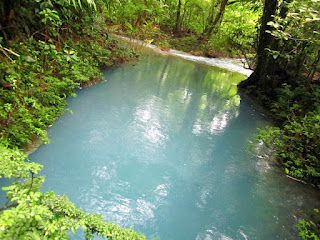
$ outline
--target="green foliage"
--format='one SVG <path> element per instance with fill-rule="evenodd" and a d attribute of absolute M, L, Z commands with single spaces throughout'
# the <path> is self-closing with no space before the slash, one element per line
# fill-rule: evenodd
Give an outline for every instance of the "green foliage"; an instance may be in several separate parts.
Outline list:
<path fill-rule="evenodd" d="M 310 215 L 310 220 L 300 220 L 298 225 L 295 226 L 300 230 L 299 236 L 304 240 L 319 240 L 320 238 L 320 214 L 318 209 L 314 209 L 312 213 Z"/>
<path fill-rule="evenodd" d="M 320 157 L 318 149 L 319 149 L 320 137 L 320 115 L 312 115 L 310 116 L 306 116 L 300 120 L 296 119 L 284 125 L 283 129 L 273 127 L 269 127 L 263 130 L 260 130 L 259 137 L 266 144 L 271 147 L 281 163 L 286 173 L 296 178 L 302 179 L 320 186 Z"/>
<path fill-rule="evenodd" d="M 19 181 L 14 181 L 9 187 L 3 187 L 7 192 L 8 203 L 0 211 L 0 239 L 28 239 L 32 240 L 37 239 L 68 239 L 68 230 L 74 232 L 81 227 L 86 233 L 86 239 L 91 239 L 96 234 L 112 239 L 146 239 L 144 236 L 135 232 L 131 229 L 126 229 L 120 228 L 117 224 L 104 222 L 101 215 L 84 213 L 81 209 L 77 208 L 66 196 L 61 196 L 57 195 L 52 192 L 43 193 L 39 191 L 41 186 L 44 181 L 44 177 L 34 175 L 43 168 L 40 164 L 32 163 L 25 161 L 26 155 L 17 149 L 9 149 L 0 144 L 0 149 L 2 153 L 0 157 L 0 175 L 9 178 L 24 178 Z"/>
<path fill-rule="evenodd" d="M 18 0 L 5 7 L 0 1 L 0 10 L 4 15 L 0 20 L 1 27 L 0 48 L 0 150 L 0 176 L 16 180 L 6 189 L 8 201 L 0 211 L 0 239 L 68 239 L 68 230 L 74 231 L 82 227 L 86 233 L 86 239 L 91 239 L 96 233 L 111 239 L 145 239 L 145 237 L 130 230 L 123 229 L 112 223 L 105 223 L 100 215 L 87 214 L 73 205 L 66 196 L 59 196 L 52 192 L 43 193 L 39 190 L 45 178 L 36 174 L 43 168 L 38 164 L 28 162 L 25 155 L 16 147 L 24 148 L 38 136 L 48 142 L 45 131 L 65 110 L 67 96 L 74 96 L 74 88 L 90 85 L 101 77 L 100 68 L 124 61 L 135 56 L 133 52 L 120 46 L 117 40 L 110 38 L 105 23 L 112 24 L 109 28 L 136 38 L 140 38 L 163 47 L 174 47 L 181 50 L 214 57 L 219 56 L 234 56 L 252 54 L 256 44 L 256 31 L 259 26 L 258 18 L 261 14 L 261 1 L 244 0 L 230 1 L 210 36 L 202 35 L 206 27 L 219 11 L 220 0 L 205 1 L 197 0 L 181 0 L 180 32 L 175 36 L 171 33 L 176 24 L 178 0 L 159 1 L 155 0 L 122 1 L 100 0 Z M 275 91 L 275 97 L 270 105 L 275 117 L 282 122 L 281 128 L 270 127 L 260 131 L 259 138 L 273 149 L 286 174 L 312 183 L 319 186 L 320 182 L 319 156 L 320 116 L 319 102 L 320 92 L 318 85 L 310 83 L 318 78 L 320 54 L 319 41 L 319 19 L 318 0 L 281 0 L 274 21 L 268 23 L 274 30 L 269 32 L 277 41 L 269 52 L 273 58 L 279 60 L 279 65 L 294 79 Z M 302 239 L 319 239 L 314 222 L 301 220 L 298 226 Z"/>
<path fill-rule="evenodd" d="M 311 80 L 313 80 L 317 71 L 319 71 L 320 51 L 320 34 L 319 30 L 320 26 L 320 21 L 319 0 L 293 0 L 287 1 L 280 1 L 281 3 L 273 21 L 271 21 L 267 24 L 272 27 L 273 31 L 268 31 L 278 41 L 277 48 L 271 49 L 270 54 L 281 63 L 281 65 L 291 76 L 295 77 L 302 74 Z"/>
<path fill-rule="evenodd" d="M 271 106 L 274 117 L 283 123 L 281 127 L 269 127 L 260 131 L 258 138 L 273 149 L 275 154 L 283 167 L 286 174 L 290 175 L 296 178 L 310 182 L 320 187 L 320 156 L 319 152 L 320 134 L 320 87 L 315 84 L 300 84 L 294 87 L 284 83 L 282 87 L 276 90 L 277 95 L 277 99 L 273 102 Z"/>
<path fill-rule="evenodd" d="M 111 29 L 127 35 L 131 37 L 152 42 L 158 46 L 171 47 L 188 52 L 192 51 L 209 56 L 236 56 L 245 54 L 247 52 L 253 52 L 255 46 L 254 43 L 258 19 L 261 12 L 261 5 L 259 1 L 235 1 L 227 5 L 224 19 L 220 22 L 212 35 L 208 39 L 202 35 L 207 23 L 212 7 L 214 12 L 218 11 L 220 1 L 181 0 L 181 22 L 180 31 L 176 36 L 172 33 L 176 23 L 178 0 L 160 1 L 144 1 L 109 1 L 104 6 L 103 10 L 106 16 L 108 16 L 106 20 L 113 25 Z"/>
<path fill-rule="evenodd" d="M 117 47 L 117 41 L 101 39 L 99 43 L 95 41 L 91 40 L 74 43 L 73 39 L 68 39 L 62 50 L 61 45 L 56 45 L 50 40 L 46 42 L 40 40 L 30 39 L 28 42 L 12 44 L 12 49 L 21 55 L 13 61 L 4 61 L 0 63 L 2 85 L 8 87 L 0 89 L 0 100 L 3 104 L 0 107 L 0 135 L 1 139 L 11 146 L 17 146 L 21 147 L 32 142 L 34 136 L 39 136 L 45 138 L 45 129 L 54 122 L 57 117 L 63 112 L 66 104 L 65 98 L 70 95 L 74 95 L 74 89 L 89 82 L 100 78 L 101 74 L 98 67 L 105 66 L 109 66 L 117 61 L 123 61 L 131 56 L 131 52 L 123 53 L 124 51 Z M 111 50 L 115 52 L 111 56 Z"/>
<path fill-rule="evenodd" d="M 175 38 L 168 41 L 170 45 L 175 47 L 176 49 L 181 50 L 186 52 L 197 51 L 201 51 L 201 52 L 205 50 L 205 45 L 203 44 L 199 44 L 197 38 L 197 36 L 184 36 L 186 37 L 177 38 L 177 39 Z"/>
<path fill-rule="evenodd" d="M 263 20 L 264 29 L 269 29 L 260 33 L 260 39 L 258 49 L 258 65 L 255 72 L 242 86 L 257 90 L 258 94 L 265 100 L 263 104 L 269 108 L 278 122 L 279 127 L 269 127 L 259 132 L 258 139 L 268 145 L 274 153 L 285 173 L 293 177 L 320 187 L 320 156 L 319 152 L 320 132 L 320 110 L 319 105 L 320 101 L 319 72 L 320 49 L 319 34 L 320 13 L 318 0 L 281 0 L 277 1 L 265 1 L 264 20 L 273 19 L 267 23 Z M 300 235 L 303 239 L 320 239 L 319 224 L 311 221 L 301 220 L 299 225 Z"/>
<path fill-rule="evenodd" d="M 44 167 L 39 164 L 28 161 L 27 156 L 19 149 L 26 148 L 35 138 L 40 137 L 46 142 L 46 128 L 53 123 L 65 110 L 66 98 L 74 95 L 75 88 L 89 85 L 101 78 L 100 68 L 135 57 L 132 51 L 121 46 L 117 40 L 110 38 L 104 30 L 104 19 L 92 10 L 97 6 L 92 0 L 80 1 L 41 0 L 35 1 L 25 1 L 17 1 L 11 10 L 16 13 L 14 28 L 6 28 L 2 32 L 4 39 L 0 37 L 0 153 L 0 177 L 11 179 L 10 186 L 1 188 L 6 192 L 8 200 L 0 210 L 0 239 L 68 239 L 68 232 L 82 228 L 86 234 L 86 239 L 90 239 L 97 234 L 110 239 L 146 239 L 143 235 L 137 233 L 130 229 L 120 228 L 117 224 L 104 222 L 100 215 L 85 213 L 74 205 L 66 196 L 59 196 L 52 192 L 44 193 L 39 190 L 45 178 L 37 173 Z M 93 23 L 100 23 L 96 26 L 92 26 Z"/>
<path fill-rule="evenodd" d="M 310 113 L 315 112 L 320 112 L 319 106 L 320 102 L 320 89 L 318 85 L 305 83 L 302 82 L 295 87 L 285 83 L 282 87 L 275 90 L 277 97 L 276 101 L 272 101 L 271 110 L 276 118 L 282 121 L 285 121 L 291 118 L 302 117 L 306 114 L 310 112 Z"/>
<path fill-rule="evenodd" d="M 10 149 L 0 144 L 0 150 L 1 154 L 0 159 L 0 179 L 1 177 L 10 178 L 16 178 L 29 177 L 30 173 L 34 173 L 37 174 L 42 168 L 41 164 L 31 163 L 23 160 L 26 159 L 26 155 L 17 149 Z"/>
<path fill-rule="evenodd" d="M 52 26 L 57 27 L 61 25 L 60 20 L 60 18 L 57 11 L 53 10 L 51 10 L 47 8 L 38 13 L 43 16 L 42 21 L 45 25 L 49 24 L 49 22 Z"/>
<path fill-rule="evenodd" d="M 282 88 L 276 89 L 276 94 L 277 98 L 272 102 L 271 109 L 275 117 L 282 123 L 281 127 L 268 127 L 259 131 L 258 140 L 263 142 L 273 150 L 274 154 L 283 168 L 285 173 L 293 177 L 313 184 L 319 188 L 320 186 L 320 155 L 319 151 L 320 143 L 320 89 L 319 85 L 307 83 L 304 81 L 296 83 L 295 87 L 287 84 L 283 84 Z M 297 227 L 300 231 L 300 235 L 302 239 L 319 239 L 320 235 L 319 228 L 319 212 L 311 215 L 316 220 L 308 221 L 301 219 Z"/>
<path fill-rule="evenodd" d="M 104 222 L 101 215 L 84 213 L 81 209 L 75 207 L 73 203 L 65 196 L 61 196 L 57 195 L 52 192 L 42 193 L 38 191 L 27 193 L 20 189 L 16 190 L 12 185 L 8 190 L 14 193 L 12 199 L 19 199 L 18 206 L 4 212 L 0 218 L 0 239 L 68 239 L 68 232 L 69 228 L 74 234 L 79 227 L 84 229 L 86 233 L 86 239 L 91 239 L 96 234 L 112 239 L 116 239 L 120 240 L 127 239 L 146 239 L 144 236 L 135 232 L 131 229 L 126 229 L 120 228 L 117 224 Z"/>
<path fill-rule="evenodd" d="M 258 61 L 258 66 L 255 73 L 248 79 L 247 83 L 253 83 L 260 91 L 266 101 L 265 104 L 272 112 L 274 116 L 279 122 L 280 128 L 270 128 L 260 131 L 259 138 L 273 149 L 277 158 L 282 165 L 286 173 L 292 176 L 320 186 L 319 137 L 320 110 L 319 106 L 320 88 L 316 80 L 319 69 L 320 52 L 319 47 L 318 32 L 320 20 L 319 16 L 318 0 L 284 0 L 278 1 L 278 6 L 275 5 L 272 11 L 275 12 L 272 16 L 265 16 L 264 20 L 269 17 L 274 20 L 266 23 L 268 27 L 266 33 L 262 32 L 260 36 L 262 45 L 259 46 L 262 65 Z M 265 54 L 260 50 L 268 46 L 268 54 Z M 281 86 L 280 88 L 274 89 L 265 86 Z M 265 7 L 268 11 L 267 1 Z M 262 42 L 270 39 L 268 43 Z"/>
<path fill-rule="evenodd" d="M 107 21 L 116 24 L 121 24 L 124 30 L 129 30 L 132 28 L 138 28 L 145 24 L 150 24 L 151 22 L 154 24 L 159 24 L 163 19 L 167 17 L 167 12 L 165 11 L 167 8 L 163 1 L 151 0 L 146 0 L 148 1 L 143 0 L 133 1 L 106 1 L 103 6 L 104 15 L 107 17 Z"/>
<path fill-rule="evenodd" d="M 251 52 L 252 53 L 255 48 L 256 32 L 257 32 L 259 15 L 261 15 L 261 6 L 256 4 L 248 3 L 244 4 L 240 2 L 228 6 L 224 15 L 224 19 L 220 26 L 216 30 L 212 38 L 209 40 L 211 48 L 216 49 L 222 52 L 228 52 L 232 55 L 247 54 Z"/>

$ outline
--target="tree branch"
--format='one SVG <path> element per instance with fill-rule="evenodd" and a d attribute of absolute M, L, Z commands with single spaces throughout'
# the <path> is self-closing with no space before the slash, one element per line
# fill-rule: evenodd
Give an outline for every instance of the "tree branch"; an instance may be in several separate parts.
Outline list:
<path fill-rule="evenodd" d="M 32 176 L 30 188 L 29 187 L 28 194 L 29 194 L 32 189 L 33 185 L 34 175 L 34 173 L 30 171 Z"/>
<path fill-rule="evenodd" d="M 19 205 L 18 203 L 13 203 L 13 204 L 6 206 L 4 206 L 4 207 L 0 209 L 0 212 L 12 207 L 15 207 Z"/>

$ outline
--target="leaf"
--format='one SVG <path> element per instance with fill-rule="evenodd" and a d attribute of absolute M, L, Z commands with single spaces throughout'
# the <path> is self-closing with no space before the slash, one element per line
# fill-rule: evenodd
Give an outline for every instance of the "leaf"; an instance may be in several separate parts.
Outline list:
<path fill-rule="evenodd" d="M 33 58 L 29 56 L 26 56 L 25 60 L 28 62 L 35 62 L 37 61 Z"/>

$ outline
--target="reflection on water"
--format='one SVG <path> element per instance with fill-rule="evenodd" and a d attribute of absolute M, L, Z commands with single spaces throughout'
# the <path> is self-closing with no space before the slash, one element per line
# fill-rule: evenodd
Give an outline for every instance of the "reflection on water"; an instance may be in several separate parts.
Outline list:
<path fill-rule="evenodd" d="M 309 194 L 309 199 L 304 199 L 306 189 L 279 174 L 274 166 L 263 159 L 250 156 L 245 150 L 256 128 L 267 124 L 266 119 L 244 100 L 240 101 L 236 84 L 245 77 L 239 74 L 197 64 L 168 56 L 164 57 L 150 54 L 142 57 L 141 61 L 114 68 L 106 71 L 105 75 L 108 81 L 78 92 L 78 98 L 69 99 L 69 107 L 75 114 L 62 116 L 49 131 L 51 143 L 40 148 L 29 157 L 33 160 L 43 163 L 45 167 L 43 173 L 48 177 L 43 189 L 54 190 L 60 194 L 66 193 L 78 206 L 89 212 L 101 213 L 105 220 L 116 222 L 124 227 L 132 227 L 148 236 L 167 240 L 196 239 L 295 239 L 297 232 L 293 226 L 305 208 L 316 206 L 315 195 Z M 71 239 L 78 239 L 81 233 L 78 234 Z"/>

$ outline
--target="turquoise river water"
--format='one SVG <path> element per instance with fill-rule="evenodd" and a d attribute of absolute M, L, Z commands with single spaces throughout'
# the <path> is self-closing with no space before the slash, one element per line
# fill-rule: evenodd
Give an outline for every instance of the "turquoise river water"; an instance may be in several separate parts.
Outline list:
<path fill-rule="evenodd" d="M 133 228 L 150 238 L 154 237 L 162 240 L 257 239 L 297 239 L 297 232 L 294 227 L 303 211 L 316 205 L 317 193 L 306 187 L 284 176 L 277 168 L 262 158 L 253 156 L 245 151 L 257 127 L 262 127 L 268 124 L 267 119 L 253 106 L 237 94 L 236 84 L 246 77 L 240 74 L 191 62 L 172 56 L 163 56 L 153 53 L 142 55 L 140 62 L 129 63 L 103 71 L 107 82 L 101 82 L 87 89 L 77 90 L 77 98 L 69 98 L 68 103 L 74 114 L 65 113 L 48 131 L 51 143 L 44 145 L 30 155 L 30 159 L 44 165 L 43 173 L 47 177 L 43 187 L 45 191 L 53 190 L 59 194 L 65 194 L 78 206 L 88 212 L 101 213 L 105 220 L 115 222 L 124 227 Z M 78 239 L 84 234 L 80 231 L 71 239 Z"/>

